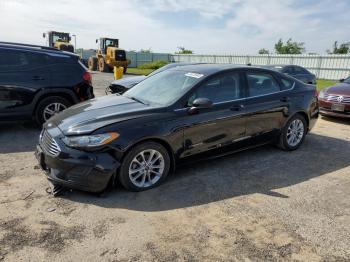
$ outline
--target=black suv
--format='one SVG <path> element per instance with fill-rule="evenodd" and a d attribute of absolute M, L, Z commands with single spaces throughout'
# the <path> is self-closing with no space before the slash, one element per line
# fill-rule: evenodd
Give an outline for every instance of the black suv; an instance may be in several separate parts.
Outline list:
<path fill-rule="evenodd" d="M 72 105 L 89 99 L 94 97 L 93 90 L 91 83 L 91 76 L 87 69 L 80 61 L 77 55 L 47 47 L 32 45 L 14 43 L 0 42 L 0 121 L 26 120 L 33 119 L 40 125 L 56 113 L 63 110 Z"/>

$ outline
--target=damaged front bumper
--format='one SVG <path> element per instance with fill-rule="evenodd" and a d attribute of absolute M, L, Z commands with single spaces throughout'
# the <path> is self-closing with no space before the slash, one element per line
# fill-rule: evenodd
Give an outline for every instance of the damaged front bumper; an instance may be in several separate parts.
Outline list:
<path fill-rule="evenodd" d="M 59 141 L 61 139 L 50 138 L 58 144 L 59 152 L 54 155 L 42 138 L 36 149 L 35 155 L 42 170 L 44 170 L 47 177 L 53 184 L 59 185 L 65 187 L 91 192 L 101 192 L 106 188 L 110 180 L 117 170 L 120 164 L 113 156 L 106 152 L 86 152 L 66 147 L 63 142 Z"/>

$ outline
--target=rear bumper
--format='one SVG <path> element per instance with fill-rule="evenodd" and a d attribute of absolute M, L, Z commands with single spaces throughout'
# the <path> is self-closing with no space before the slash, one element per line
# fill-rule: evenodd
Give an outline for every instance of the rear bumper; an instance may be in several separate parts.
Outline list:
<path fill-rule="evenodd" d="M 44 170 L 47 178 L 55 184 L 70 188 L 91 192 L 102 192 L 107 186 L 109 181 L 120 165 L 120 163 L 107 153 L 96 153 L 92 152 L 90 153 L 72 149 L 68 149 L 60 153 L 57 157 L 53 157 L 43 151 L 42 147 L 39 144 L 36 149 L 35 155 L 42 170 Z"/>

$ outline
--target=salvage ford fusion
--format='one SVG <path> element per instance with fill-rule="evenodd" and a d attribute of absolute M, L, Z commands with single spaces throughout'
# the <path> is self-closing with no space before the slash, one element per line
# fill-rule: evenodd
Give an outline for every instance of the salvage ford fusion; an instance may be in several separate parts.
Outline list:
<path fill-rule="evenodd" d="M 302 143 L 307 133 L 313 126 L 318 116 L 318 108 L 317 93 L 314 86 L 308 85 L 281 73 L 266 69 L 243 66 L 202 64 L 182 67 L 167 70 L 146 79 L 130 90 L 122 95 L 111 95 L 78 104 L 54 116 L 44 125 L 36 152 L 36 156 L 40 165 L 55 188 L 65 187 L 97 192 L 104 190 L 108 184 L 118 181 L 127 189 L 133 191 L 142 191 L 159 185 L 180 160 L 190 159 L 195 155 L 209 151 L 214 153 L 218 150 L 238 150 L 267 143 L 274 142 L 281 148 L 288 151 L 297 149 Z"/>

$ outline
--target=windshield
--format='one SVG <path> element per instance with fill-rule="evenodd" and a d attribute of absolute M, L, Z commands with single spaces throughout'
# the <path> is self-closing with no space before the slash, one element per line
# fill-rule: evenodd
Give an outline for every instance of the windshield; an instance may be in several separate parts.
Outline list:
<path fill-rule="evenodd" d="M 344 82 L 346 83 L 350 83 L 350 77 L 349 77 L 345 79 Z"/>
<path fill-rule="evenodd" d="M 105 41 L 105 45 L 107 46 L 114 47 L 118 47 L 118 41 L 115 39 L 106 39 Z"/>
<path fill-rule="evenodd" d="M 53 34 L 53 42 L 69 42 L 69 34 L 65 34 L 55 33 L 57 34 Z"/>
<path fill-rule="evenodd" d="M 178 66 L 178 64 L 176 63 L 172 63 L 174 64 L 168 64 L 163 66 L 149 74 L 148 76 L 151 76 L 159 73 L 168 69 Z"/>
<path fill-rule="evenodd" d="M 192 73 L 184 71 L 171 70 L 167 70 L 147 78 L 122 95 L 147 104 L 156 104 L 164 106 L 170 105 L 179 99 L 183 95 L 193 86 L 197 83 L 203 78 L 203 74 Z"/>

